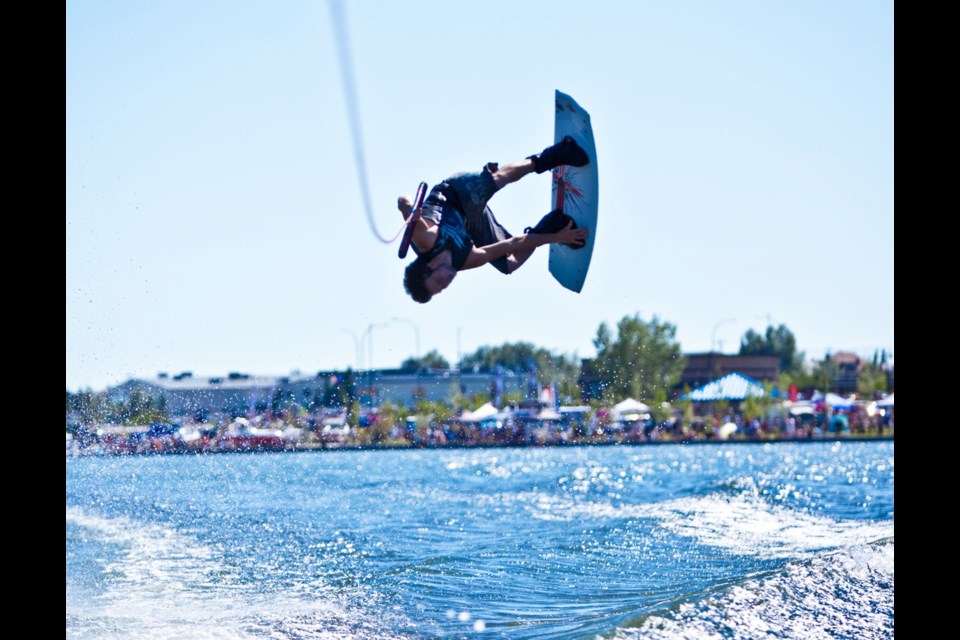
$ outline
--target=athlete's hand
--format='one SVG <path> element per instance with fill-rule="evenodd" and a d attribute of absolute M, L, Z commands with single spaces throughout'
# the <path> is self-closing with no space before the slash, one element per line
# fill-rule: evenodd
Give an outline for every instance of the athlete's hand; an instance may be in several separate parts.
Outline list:
<path fill-rule="evenodd" d="M 412 199 L 404 195 L 397 198 L 397 206 L 400 211 L 405 219 L 410 215 L 412 208 Z"/>
<path fill-rule="evenodd" d="M 555 239 L 551 241 L 555 243 L 572 244 L 576 245 L 584 244 L 588 235 L 588 228 L 573 228 L 573 220 L 565 228 L 553 235 Z"/>

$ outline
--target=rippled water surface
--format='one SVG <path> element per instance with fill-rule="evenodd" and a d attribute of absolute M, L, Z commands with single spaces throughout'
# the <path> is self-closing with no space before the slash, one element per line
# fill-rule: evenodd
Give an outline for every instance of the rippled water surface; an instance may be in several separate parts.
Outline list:
<path fill-rule="evenodd" d="M 523 449 L 359 451 L 191 456 L 72 458 L 66 461 L 66 634 L 68 638 L 201 638 L 343 639 L 516 638 L 556 639 L 715 638 L 892 638 L 894 621 L 894 444 L 883 442 L 666 445 Z"/>

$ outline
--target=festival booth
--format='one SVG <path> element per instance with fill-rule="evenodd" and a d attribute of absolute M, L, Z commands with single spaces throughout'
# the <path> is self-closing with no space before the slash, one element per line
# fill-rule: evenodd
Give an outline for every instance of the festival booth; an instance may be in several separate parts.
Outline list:
<path fill-rule="evenodd" d="M 636 421 L 650 414 L 651 408 L 646 404 L 631 398 L 627 398 L 613 407 L 613 415 L 615 420 L 630 421 Z"/>
<path fill-rule="evenodd" d="M 568 424 L 563 414 L 553 407 L 538 407 L 517 410 L 511 413 L 505 424 L 523 434 L 522 438 L 525 443 L 541 445 L 548 444 L 559 444 L 567 439 Z"/>
<path fill-rule="evenodd" d="M 892 428 L 892 418 L 894 411 L 894 393 L 891 393 L 876 403 L 875 408 L 879 413 L 881 420 L 881 430 L 887 427 Z"/>
<path fill-rule="evenodd" d="M 834 409 L 834 411 L 850 411 L 854 409 L 856 405 L 855 399 L 853 396 L 846 398 L 837 394 L 828 392 L 824 397 L 823 402 Z"/>
<path fill-rule="evenodd" d="M 737 401 L 741 401 L 749 397 L 763 397 L 766 393 L 763 383 L 737 372 L 732 372 L 693 390 L 683 398 L 696 402 Z M 777 395 L 774 391 L 772 395 Z"/>
<path fill-rule="evenodd" d="M 485 432 L 496 429 L 500 429 L 503 425 L 503 415 L 490 401 L 482 405 L 473 411 L 465 411 L 457 418 L 452 421 L 468 424 Z"/>
<path fill-rule="evenodd" d="M 695 389 L 682 397 L 703 406 L 701 410 L 701 416 L 709 413 L 712 409 L 712 403 L 723 401 L 727 402 L 738 403 L 750 397 L 760 398 L 766 396 L 766 390 L 761 382 L 737 372 L 732 372 Z M 727 422 L 719 428 L 717 436 L 722 439 L 726 439 L 736 431 L 736 424 Z M 778 395 L 774 389 L 770 394 L 775 397 Z"/>
<path fill-rule="evenodd" d="M 653 424 L 651 414 L 651 406 L 632 398 L 628 398 L 611 408 L 611 415 L 612 421 L 609 427 L 615 431 L 635 431 L 639 429 L 643 430 L 647 428 L 652 428 Z"/>
<path fill-rule="evenodd" d="M 466 411 L 460 416 L 459 420 L 463 422 L 479 423 L 496 417 L 499 412 L 497 408 L 492 403 L 488 402 L 473 411 Z"/>

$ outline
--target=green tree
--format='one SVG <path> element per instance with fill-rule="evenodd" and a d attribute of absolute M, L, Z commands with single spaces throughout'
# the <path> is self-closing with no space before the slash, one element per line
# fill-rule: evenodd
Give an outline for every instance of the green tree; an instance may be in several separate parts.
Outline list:
<path fill-rule="evenodd" d="M 450 384 L 449 400 L 455 414 L 467 408 L 468 398 L 464 395 L 462 386 L 460 380 L 456 377 L 451 377 Z"/>
<path fill-rule="evenodd" d="M 557 381 L 557 396 L 559 401 L 563 404 L 580 404 L 582 399 L 579 385 L 577 379 L 565 376 Z"/>
<path fill-rule="evenodd" d="M 463 356 L 459 364 L 460 370 L 475 370 L 488 373 L 493 372 L 499 367 L 516 372 L 522 372 L 529 371 L 536 363 L 535 356 L 538 350 L 533 344 L 524 342 L 506 343 L 500 346 L 482 346 L 473 353 Z"/>
<path fill-rule="evenodd" d="M 169 421 L 169 417 L 165 409 L 166 403 L 164 397 L 155 398 L 138 389 L 134 389 L 127 400 L 119 405 L 116 412 L 123 423 L 134 425 L 143 425 Z"/>
<path fill-rule="evenodd" d="M 500 368 L 517 372 L 528 372 L 535 369 L 538 382 L 547 385 L 556 385 L 559 397 L 579 401 L 580 395 L 577 381 L 580 371 L 579 359 L 575 356 L 560 355 L 526 342 L 506 343 L 500 346 L 483 346 L 473 353 L 463 357 L 460 364 L 461 370 L 475 370 L 491 373 Z"/>
<path fill-rule="evenodd" d="M 503 394 L 502 399 L 502 404 L 506 406 L 507 405 L 519 405 L 524 399 L 525 394 L 521 391 L 511 391 Z"/>
<path fill-rule="evenodd" d="M 108 422 L 116 410 L 103 393 L 96 393 L 89 389 L 72 394 L 67 390 L 67 409 L 80 424 L 87 425 L 102 424 Z"/>
<path fill-rule="evenodd" d="M 782 372 L 778 378 L 776 387 L 785 399 L 788 397 L 789 390 L 791 385 L 795 384 L 798 390 L 808 389 L 816 386 L 814 376 L 810 373 L 802 370 L 797 372 Z"/>
<path fill-rule="evenodd" d="M 711 408 L 714 415 L 719 417 L 721 424 L 725 421 L 730 409 L 731 404 L 728 400 L 721 398 L 711 403 Z"/>
<path fill-rule="evenodd" d="M 652 417 L 657 424 L 663 423 L 671 418 L 672 411 L 667 401 L 667 388 L 660 387 L 655 390 L 654 396 L 650 404 Z"/>
<path fill-rule="evenodd" d="M 885 392 L 887 389 L 887 377 L 885 372 L 877 365 L 871 363 L 864 366 L 858 375 L 857 384 L 857 391 L 860 397 L 866 399 L 871 399 L 879 392 Z"/>
<path fill-rule="evenodd" d="M 748 420 L 765 418 L 770 416 L 775 401 L 773 394 L 775 388 L 772 383 L 764 383 L 764 392 L 761 396 L 748 395 L 740 405 L 740 409 Z"/>
<path fill-rule="evenodd" d="M 435 421 L 443 422 L 450 418 L 454 413 L 451 407 L 446 403 L 421 399 L 416 402 L 415 409 L 416 415 L 423 417 L 432 417 Z"/>
<path fill-rule="evenodd" d="M 482 346 L 473 353 L 463 357 L 460 364 L 462 370 L 476 370 L 486 372 L 494 372 L 498 367 L 517 372 L 529 371 L 534 366 L 538 373 L 546 376 L 579 374 L 579 361 L 573 356 L 558 355 L 527 342 L 517 343 L 508 343 L 498 346 Z"/>
<path fill-rule="evenodd" d="M 280 389 L 276 389 L 273 393 L 270 406 L 271 412 L 275 415 L 279 415 L 281 411 L 282 405 L 282 393 Z"/>
<path fill-rule="evenodd" d="M 435 423 L 442 424 L 454 414 L 452 410 L 446 403 L 435 401 L 431 401 L 424 399 L 418 399 L 415 404 L 414 411 L 416 418 L 416 423 L 414 436 L 416 440 L 422 443 L 427 441 L 429 432 L 432 424 Z"/>
<path fill-rule="evenodd" d="M 691 390 L 688 384 L 684 384 L 679 399 L 676 400 L 675 405 L 682 415 L 682 420 L 686 425 L 692 422 L 694 418 L 694 403 L 688 398 Z"/>
<path fill-rule="evenodd" d="M 741 402 L 740 409 L 748 421 L 753 419 L 762 417 L 763 411 L 758 398 L 752 395 L 749 395 Z"/>
<path fill-rule="evenodd" d="M 420 358 L 409 357 L 401 365 L 401 370 L 407 372 L 413 372 L 421 370 L 438 369 L 442 370 L 451 368 L 447 360 L 435 350 L 432 350 Z"/>
<path fill-rule="evenodd" d="M 767 327 L 765 335 L 761 335 L 751 329 L 744 334 L 741 339 L 739 355 L 777 355 L 780 359 L 780 368 L 782 372 L 794 373 L 802 371 L 804 356 L 803 352 L 798 352 L 795 337 L 785 325 L 782 324 L 776 328 L 771 325 Z"/>
<path fill-rule="evenodd" d="M 356 375 L 352 368 L 348 368 L 344 373 L 334 375 L 324 383 L 324 393 L 323 406 L 328 407 L 342 407 L 347 409 L 346 422 L 353 427 L 357 427 L 359 416 L 359 407 Z"/>
<path fill-rule="evenodd" d="M 822 361 L 815 363 L 811 377 L 815 387 L 825 392 L 832 390 L 836 379 L 839 373 L 839 365 L 831 359 L 830 354 L 827 354 Z"/>
<path fill-rule="evenodd" d="M 605 399 L 621 399 L 629 397 L 648 402 L 657 397 L 657 389 L 670 390 L 678 383 L 686 363 L 679 345 L 675 340 L 676 328 L 673 324 L 660 321 L 655 315 L 650 322 L 645 322 L 637 314 L 632 317 L 626 316 L 617 323 L 617 335 L 613 335 L 606 323 L 601 324 L 593 341 L 597 351 L 594 368 L 601 381 L 601 389 Z"/>
<path fill-rule="evenodd" d="M 395 426 L 404 422 L 406 415 L 406 408 L 391 402 L 385 402 L 381 404 L 377 422 L 370 427 L 373 442 L 379 444 L 396 444 L 391 434 Z"/>

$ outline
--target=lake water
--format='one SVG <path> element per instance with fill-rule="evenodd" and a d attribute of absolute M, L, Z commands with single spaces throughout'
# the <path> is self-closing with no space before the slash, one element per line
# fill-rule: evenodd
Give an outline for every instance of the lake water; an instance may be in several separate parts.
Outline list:
<path fill-rule="evenodd" d="M 543 448 L 367 451 L 71 458 L 66 459 L 66 637 L 81 639 L 384 639 L 478 638 L 545 639 L 836 638 L 864 640 L 894 636 L 894 443 L 882 441 L 569 447 Z"/>

